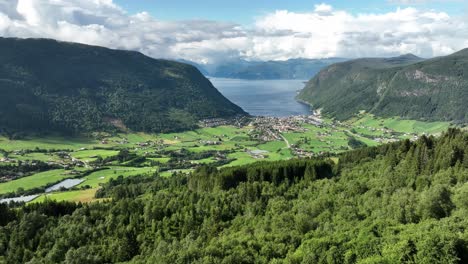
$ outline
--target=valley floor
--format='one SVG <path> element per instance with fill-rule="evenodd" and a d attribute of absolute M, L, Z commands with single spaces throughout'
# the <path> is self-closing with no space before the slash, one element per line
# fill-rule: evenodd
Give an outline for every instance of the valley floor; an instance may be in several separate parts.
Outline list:
<path fill-rule="evenodd" d="M 363 114 L 345 122 L 339 122 L 316 115 L 308 116 L 297 116 L 285 118 L 259 117 L 253 118 L 241 126 L 224 122 L 204 122 L 204 127 L 193 131 L 165 134 L 147 134 L 143 133 L 121 134 L 95 133 L 89 138 L 61 138 L 57 137 L 31 138 L 12 140 L 0 136 L 0 198 L 34 194 L 40 195 L 29 202 L 40 202 L 46 199 L 88 202 L 96 200 L 94 196 L 100 185 L 120 176 L 127 177 L 137 175 L 158 173 L 163 176 L 170 176 L 176 172 L 189 172 L 201 164 L 212 164 L 218 167 L 243 165 L 262 160 L 272 161 L 289 159 L 295 157 L 311 157 L 319 155 L 333 155 L 347 150 L 364 146 L 373 146 L 402 139 L 416 139 L 423 134 L 437 134 L 447 129 L 451 125 L 446 122 L 425 122 L 392 118 L 385 119 Z M 66 179 L 82 179 L 78 185 L 61 188 L 57 191 L 46 192 L 46 189 Z"/>

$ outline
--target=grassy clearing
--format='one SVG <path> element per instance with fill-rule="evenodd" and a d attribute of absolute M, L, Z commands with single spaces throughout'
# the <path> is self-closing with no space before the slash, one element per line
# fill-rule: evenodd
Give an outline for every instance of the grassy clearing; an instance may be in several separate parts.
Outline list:
<path fill-rule="evenodd" d="M 25 149 L 35 149 L 36 147 L 42 149 L 68 149 L 77 150 L 81 148 L 86 147 L 97 146 L 98 142 L 95 140 L 87 138 L 71 138 L 49 137 L 41 138 L 31 137 L 19 140 L 10 140 L 4 137 L 0 137 L 0 145 L 2 149 L 9 151 Z"/>
<path fill-rule="evenodd" d="M 42 202 L 46 200 L 65 201 L 83 202 L 83 203 L 95 201 L 96 200 L 94 197 L 97 190 L 97 187 L 92 189 L 80 190 L 72 191 L 60 192 L 56 192 L 45 194 L 42 195 L 30 202 L 34 203 L 41 202 Z"/>
<path fill-rule="evenodd" d="M 345 132 L 345 128 L 336 128 L 334 131 L 327 127 L 322 127 L 322 128 L 309 125 L 305 125 L 307 126 L 303 126 L 308 130 L 302 133 L 296 132 L 291 132 L 283 134 L 285 138 L 289 141 L 291 145 L 295 145 L 302 149 L 316 153 L 323 152 L 338 152 L 346 150 L 348 147 L 348 137 Z"/>
<path fill-rule="evenodd" d="M 290 150 L 286 148 L 272 152 L 266 153 L 267 157 L 265 160 L 272 161 L 285 160 L 289 159 L 293 157 Z"/>
<path fill-rule="evenodd" d="M 107 150 L 98 149 L 94 150 L 84 150 L 71 153 L 71 156 L 77 159 L 85 161 L 92 161 L 96 160 L 97 156 L 102 156 L 100 157 L 104 158 L 117 155 L 120 151 L 112 150 Z"/>
<path fill-rule="evenodd" d="M 86 180 L 77 186 L 79 187 L 88 185 L 94 188 L 99 187 L 99 185 L 108 182 L 112 178 L 116 178 L 121 175 L 124 177 L 134 176 L 137 175 L 151 173 L 156 172 L 157 168 L 146 167 L 142 168 L 124 167 L 112 167 L 109 169 L 103 170 L 92 173 L 84 178 Z"/>
<path fill-rule="evenodd" d="M 20 188 L 27 190 L 39 187 L 42 187 L 48 184 L 56 182 L 70 177 L 70 175 L 64 174 L 65 170 L 59 169 L 58 170 L 54 170 L 38 173 L 31 176 L 24 177 L 16 180 L 0 183 L 0 194 L 3 194 L 16 191 Z"/>
<path fill-rule="evenodd" d="M 445 130 L 450 126 L 450 122 L 426 122 L 414 120 L 406 120 L 398 118 L 382 118 L 376 117 L 372 115 L 367 114 L 351 123 L 355 125 L 359 125 L 376 128 L 386 128 L 391 129 L 397 132 L 404 133 L 426 133 L 430 134 L 439 133 Z"/>
<path fill-rule="evenodd" d="M 257 146 L 259 149 L 264 150 L 271 152 L 275 152 L 280 151 L 284 148 L 287 148 L 287 146 L 285 142 L 283 141 L 271 141 L 273 142 L 268 142 Z"/>
<path fill-rule="evenodd" d="M 46 162 L 51 161 L 57 161 L 60 159 L 56 155 L 48 153 L 26 153 L 28 154 L 20 155 L 11 155 L 8 157 L 15 159 L 23 161 L 30 160 L 34 160 Z"/>
<path fill-rule="evenodd" d="M 247 135 L 248 129 L 246 128 L 237 128 L 233 126 L 221 126 L 219 127 L 206 128 L 198 129 L 193 131 L 189 131 L 178 133 L 161 134 L 157 136 L 164 140 L 166 140 L 172 144 L 178 145 L 183 143 L 192 142 L 198 142 L 201 140 L 216 140 L 220 138 L 224 141 L 230 141 L 237 137 L 242 137 Z"/>
<path fill-rule="evenodd" d="M 229 167 L 241 165 L 249 164 L 259 160 L 250 157 L 252 156 L 246 152 L 237 152 L 228 155 L 228 158 L 233 158 L 237 159 L 232 162 L 221 167 Z"/>

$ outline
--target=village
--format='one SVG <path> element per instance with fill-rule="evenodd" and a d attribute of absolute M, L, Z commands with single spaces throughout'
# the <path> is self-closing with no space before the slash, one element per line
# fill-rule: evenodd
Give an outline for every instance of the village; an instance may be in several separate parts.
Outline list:
<path fill-rule="evenodd" d="M 250 128 L 248 134 L 251 139 L 259 143 L 264 142 L 281 141 L 285 141 L 285 148 L 290 149 L 292 155 L 298 157 L 309 157 L 326 154 L 322 151 L 316 152 L 301 148 L 301 145 L 307 144 L 307 138 L 297 142 L 289 142 L 285 135 L 289 133 L 302 133 L 313 139 L 329 144 L 333 143 L 323 139 L 331 136 L 331 132 L 336 131 L 345 130 L 348 134 L 369 139 L 378 143 L 394 142 L 400 140 L 402 136 L 411 140 L 415 140 L 420 136 L 416 133 L 396 133 L 392 129 L 384 128 L 367 127 L 363 125 L 355 126 L 346 122 L 323 120 L 319 112 L 314 112 L 310 115 L 305 115 L 282 117 L 269 117 L 265 116 L 243 117 L 228 119 L 210 119 L 202 120 L 199 124 L 203 127 L 234 126 L 239 128 L 246 127 Z M 50 166 L 55 166 L 69 169 L 77 167 L 91 168 L 97 165 L 89 161 L 93 161 L 100 155 L 92 155 L 85 159 L 74 158 L 71 151 L 61 150 L 53 153 L 45 153 L 45 155 L 54 156 L 58 158 L 52 158 L 45 163 Z M 133 143 L 130 149 L 137 152 L 142 152 L 143 156 L 148 157 L 160 152 L 171 145 L 160 139 Z M 98 142 L 106 149 L 122 149 L 117 146 L 128 146 L 130 142 L 126 137 L 114 138 L 105 137 Z M 21 157 L 36 150 L 17 150 L 11 152 L 11 155 L 3 155 L 0 159 L 0 164 L 14 164 L 22 160 Z M 227 135 L 217 135 L 207 139 L 200 139 L 196 142 L 202 146 L 218 146 L 223 144 L 223 138 Z M 261 159 L 266 157 L 268 151 L 245 149 L 254 159 Z M 308 129 L 305 125 L 315 126 L 321 130 L 313 135 L 308 134 Z M 360 133 L 356 130 L 367 130 L 377 135 L 368 135 Z M 36 165 L 33 161 L 25 160 L 23 164 L 29 164 Z M 77 151 L 87 151 L 87 148 L 83 147 Z M 174 140 L 179 140 L 179 136 L 174 136 Z"/>
<path fill-rule="evenodd" d="M 225 165 L 239 158 L 237 153 L 243 153 L 249 156 L 253 161 L 267 159 L 282 149 L 290 157 L 308 158 L 323 155 L 333 155 L 351 148 L 348 142 L 350 138 L 363 142 L 362 145 L 374 145 L 397 141 L 403 139 L 417 140 L 423 134 L 410 131 L 404 132 L 397 132 L 393 129 L 383 126 L 379 127 L 327 119 L 323 118 L 319 111 L 315 111 L 310 115 L 303 115 L 283 117 L 252 116 L 227 119 L 207 119 L 200 122 L 201 129 L 216 129 L 222 126 L 228 132 L 196 137 L 189 140 L 184 132 L 171 134 L 170 138 L 163 135 L 155 135 L 146 140 L 135 141 L 130 139 L 125 135 L 98 134 L 94 135 L 97 141 L 94 145 L 75 149 L 20 149 L 8 151 L 2 150 L 0 157 L 0 166 L 6 168 L 0 176 L 0 183 L 24 177 L 29 175 L 28 170 L 37 172 L 36 167 L 41 166 L 47 169 L 59 168 L 65 170 L 72 175 L 79 174 L 79 171 L 94 170 L 104 166 L 158 166 L 160 171 L 171 171 L 175 169 L 192 169 L 198 166 L 200 157 L 206 162 L 213 162 L 220 165 Z M 285 142 L 276 149 L 262 149 L 261 145 L 277 142 Z M 246 145 L 240 141 L 233 142 L 234 138 L 241 134 L 249 139 L 250 145 Z M 28 168 L 24 171 L 11 171 L 8 166 Z M 119 156 L 127 152 L 128 160 L 119 161 Z M 230 137 L 225 133 L 231 133 Z"/>

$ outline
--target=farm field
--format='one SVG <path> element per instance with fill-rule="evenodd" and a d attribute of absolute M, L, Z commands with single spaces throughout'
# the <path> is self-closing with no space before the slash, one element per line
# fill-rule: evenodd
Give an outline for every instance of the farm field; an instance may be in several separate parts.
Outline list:
<path fill-rule="evenodd" d="M 71 156 L 74 158 L 84 161 L 94 161 L 99 156 L 103 158 L 107 158 L 108 157 L 117 155 L 119 151 L 117 150 L 94 149 L 93 149 L 89 149 L 91 150 L 86 150 L 75 152 L 73 152 Z"/>
<path fill-rule="evenodd" d="M 353 126 L 363 126 L 371 128 L 380 129 L 385 128 L 393 130 L 396 132 L 405 133 L 419 133 L 434 134 L 442 132 L 450 126 L 450 122 L 426 122 L 414 120 L 405 120 L 397 118 L 381 118 L 370 115 L 363 115 L 361 118 L 349 120 Z"/>
<path fill-rule="evenodd" d="M 78 185 L 77 187 L 88 186 L 92 188 L 97 188 L 101 184 L 108 182 L 111 179 L 120 176 L 126 177 L 144 174 L 152 173 L 156 172 L 157 168 L 153 168 L 145 167 L 141 168 L 125 167 L 110 167 L 110 168 L 94 172 L 84 177 L 85 181 Z"/>
<path fill-rule="evenodd" d="M 10 180 L 5 179 L 0 182 L 0 197 L 9 197 L 47 186 L 69 178 L 81 178 L 85 180 L 72 190 L 43 194 L 31 202 L 39 202 L 48 199 L 64 200 L 88 202 L 94 200 L 94 194 L 101 185 L 118 176 L 130 177 L 137 175 L 158 173 L 166 178 L 175 173 L 188 173 L 201 164 L 210 164 L 220 167 L 225 167 L 243 165 L 263 160 L 273 161 L 326 153 L 334 154 L 351 149 L 350 138 L 364 145 L 373 146 L 383 143 L 407 138 L 414 139 L 423 134 L 437 134 L 447 129 L 451 124 L 444 122 L 426 122 L 393 118 L 380 118 L 364 114 L 344 122 L 326 119 L 319 125 L 286 120 L 280 121 L 294 123 L 297 130 L 277 131 L 277 139 L 267 141 L 254 136 L 266 128 L 250 124 L 240 127 L 227 125 L 203 128 L 179 133 L 155 134 L 135 133 L 123 134 L 95 133 L 88 138 L 30 137 L 14 140 L 0 137 L 0 170 L 9 166 L 25 166 L 34 167 L 36 163 L 46 164 L 52 168 L 43 172 L 27 172 Z"/>
<path fill-rule="evenodd" d="M 0 194 L 3 194 L 16 191 L 21 188 L 27 190 L 35 188 L 44 186 L 48 184 L 57 182 L 64 179 L 68 178 L 70 176 L 65 174 L 65 170 L 59 169 L 58 170 L 54 170 L 43 172 L 38 173 L 33 175 L 2 183 L 0 183 Z"/>
<path fill-rule="evenodd" d="M 43 194 L 31 202 L 32 203 L 42 202 L 48 199 L 48 200 L 63 201 L 84 202 L 89 202 L 97 200 L 94 197 L 96 192 L 98 188 L 91 188 L 93 189 L 80 190 L 76 190 L 61 192 L 57 192 L 45 194 Z"/>
<path fill-rule="evenodd" d="M 81 148 L 86 147 L 98 146 L 99 142 L 97 140 L 89 138 L 67 138 L 59 137 L 53 136 L 55 137 L 27 137 L 17 140 L 10 140 L 4 137 L 0 137 L 0 143 L 1 149 L 8 151 L 20 150 L 29 149 L 66 149 L 77 150 Z"/>

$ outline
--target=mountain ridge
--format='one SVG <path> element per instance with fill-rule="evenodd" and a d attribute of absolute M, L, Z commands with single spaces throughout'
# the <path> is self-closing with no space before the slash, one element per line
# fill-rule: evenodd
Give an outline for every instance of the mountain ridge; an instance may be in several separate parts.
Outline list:
<path fill-rule="evenodd" d="M 324 69 L 308 82 L 307 86 L 298 94 L 297 99 L 308 103 L 339 119 L 347 119 L 360 111 L 364 111 L 384 117 L 395 116 L 411 119 L 417 119 L 435 121 L 443 121 L 466 122 L 468 118 L 465 114 L 468 110 L 466 105 L 463 101 L 468 95 L 468 77 L 464 72 L 468 67 L 468 54 L 462 51 L 451 55 L 424 60 L 418 57 L 408 55 L 392 58 L 364 58 L 331 65 Z"/>
<path fill-rule="evenodd" d="M 84 132 L 98 130 L 109 130 L 115 128 L 109 120 L 113 120 L 135 131 L 162 132 L 190 129 L 196 126 L 196 121 L 203 118 L 226 117 L 246 114 L 242 109 L 228 100 L 193 66 L 167 60 L 159 60 L 148 57 L 136 51 L 116 50 L 95 46 L 45 39 L 24 39 L 0 38 L 0 92 L 4 95 L 0 99 L 0 130 L 39 131 L 60 131 L 66 133 Z"/>

